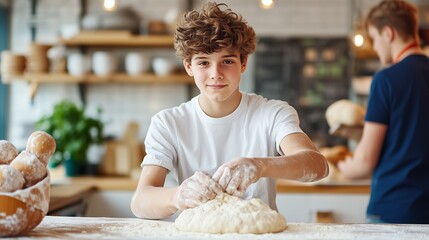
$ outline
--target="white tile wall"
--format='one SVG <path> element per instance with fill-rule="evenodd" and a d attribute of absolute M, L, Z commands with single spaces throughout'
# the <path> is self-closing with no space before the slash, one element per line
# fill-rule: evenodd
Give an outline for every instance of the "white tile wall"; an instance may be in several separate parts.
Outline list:
<path fill-rule="evenodd" d="M 350 25 L 350 13 L 351 9 L 349 0 L 277 0 L 274 7 L 267 10 L 260 8 L 257 0 L 225 0 L 220 2 L 225 2 L 233 10 L 241 14 L 255 30 L 259 36 L 267 35 L 284 36 L 316 36 L 320 35 L 327 36 L 343 36 L 348 33 Z M 196 1 L 198 7 L 207 1 Z"/>
<path fill-rule="evenodd" d="M 225 0 L 229 7 L 238 12 L 254 27 L 257 35 L 297 36 L 310 35 L 326 35 L 345 36 L 349 31 L 351 9 L 350 0 L 277 0 L 275 8 L 268 10 L 260 9 L 257 0 Z M 94 114 L 98 106 L 103 109 L 103 118 L 106 122 L 106 134 L 120 136 L 129 121 L 137 121 L 140 125 L 139 137 L 143 140 L 150 122 L 151 116 L 162 109 L 178 105 L 187 100 L 187 90 L 185 86 L 177 85 L 155 85 L 107 84 L 105 85 L 87 85 L 87 109 L 89 114 Z M 34 121 L 44 114 L 49 113 L 53 105 L 61 99 L 69 99 L 79 103 L 79 96 L 77 86 L 61 84 L 41 85 L 32 104 L 28 95 L 29 88 L 25 82 L 11 84 L 11 100 L 8 139 L 19 147 L 23 148 L 28 134 L 23 126 L 33 125 Z M 69 0 L 65 1 L 51 0 L 39 0 L 37 23 L 37 41 L 53 43 L 57 37 L 61 25 L 77 21 L 80 11 L 80 0 Z M 14 0 L 12 8 L 12 20 L 11 47 L 13 51 L 23 53 L 27 51 L 30 40 L 30 0 Z M 122 0 L 118 2 L 120 7 L 132 6 L 145 19 L 158 19 L 166 14 L 168 10 L 175 7 L 183 9 L 185 0 Z M 250 91 L 253 87 L 251 63 L 247 72 L 243 77 L 243 88 Z M 94 12 L 101 11 L 101 0 L 88 0 L 87 12 Z M 195 0 L 196 8 L 206 1 Z M 150 54 L 157 55 L 156 51 Z"/>

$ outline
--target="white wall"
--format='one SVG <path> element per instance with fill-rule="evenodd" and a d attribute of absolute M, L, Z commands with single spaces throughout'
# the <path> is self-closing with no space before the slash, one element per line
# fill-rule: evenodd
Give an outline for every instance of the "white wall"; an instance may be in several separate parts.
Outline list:
<path fill-rule="evenodd" d="M 274 8 L 267 10 L 260 9 L 257 0 L 223 0 L 231 9 L 241 14 L 254 28 L 258 36 L 347 36 L 351 30 L 353 21 L 359 11 L 365 16 L 368 7 L 381 0 L 276 0 Z M 175 106 L 188 99 L 186 86 L 178 85 L 145 85 L 123 84 L 107 84 L 103 85 L 87 85 L 87 109 L 90 114 L 95 113 L 97 108 L 101 107 L 104 111 L 103 118 L 107 123 L 105 133 L 111 135 L 121 136 L 127 123 L 131 121 L 137 121 L 140 125 L 140 139 L 144 139 L 152 115 L 164 108 Z M 26 82 L 18 82 L 11 85 L 8 139 L 20 148 L 24 148 L 26 139 L 32 130 L 33 123 L 44 114 L 49 113 L 55 103 L 63 99 L 68 99 L 79 102 L 79 93 L 76 85 L 56 84 L 42 84 L 33 102 L 29 98 L 29 88 Z M 80 0 L 38 0 L 37 34 L 36 41 L 46 43 L 54 43 L 58 36 L 60 27 L 64 24 L 77 22 L 80 14 Z M 12 5 L 12 18 L 11 49 L 17 53 L 26 53 L 31 40 L 30 29 L 30 0 L 13 0 Z M 142 18 L 151 20 L 160 19 L 172 8 L 184 9 L 185 0 L 123 0 L 117 1 L 120 8 L 130 6 L 138 12 Z M 250 64 L 242 82 L 242 90 L 247 91 L 253 91 L 252 66 L 252 58 Z M 101 0 L 88 0 L 87 12 L 102 12 Z M 206 0 L 195 0 L 195 8 L 199 8 Z M 429 3 L 423 0 L 412 1 L 420 5 Z M 158 53 L 150 52 L 153 57 Z M 168 54 L 174 55 L 173 49 Z"/>
<path fill-rule="evenodd" d="M 239 0 L 228 0 L 229 7 L 238 12 L 252 25 L 259 36 L 267 35 L 286 36 L 325 35 L 346 36 L 349 29 L 350 1 L 338 0 L 292 0 L 276 1 L 275 9 L 263 10 L 259 8 L 257 1 Z M 144 85 L 122 84 L 108 84 L 104 85 L 87 85 L 87 108 L 89 113 L 94 113 L 99 106 L 104 110 L 103 118 L 107 122 L 105 134 L 120 136 L 129 121 L 137 121 L 140 125 L 140 138 L 144 139 L 152 115 L 164 108 L 175 106 L 187 100 L 187 91 L 186 86 L 178 85 Z M 26 82 L 18 82 L 11 85 L 11 105 L 10 109 L 8 139 L 18 147 L 23 148 L 33 123 L 44 114 L 50 113 L 53 105 L 62 99 L 68 99 L 79 102 L 79 93 L 76 85 L 56 84 L 41 84 L 33 103 L 28 94 L 29 88 Z M 56 0 L 38 0 L 37 34 L 36 41 L 44 43 L 55 43 L 61 25 L 78 21 L 80 10 L 80 0 L 74 0 L 60 1 Z M 14 0 L 12 8 L 12 20 L 11 49 L 17 53 L 26 53 L 31 40 L 30 29 L 30 0 Z M 159 16 L 164 16 L 169 9 L 176 7 L 180 9 L 184 8 L 184 1 L 168 0 L 121 0 L 118 7 L 132 6 L 145 19 L 159 19 Z M 253 90 L 252 79 L 252 68 L 248 68 L 247 74 L 243 76 L 243 86 L 245 91 Z M 87 12 L 101 12 L 101 0 L 88 0 Z M 206 1 L 196 1 L 196 8 Z"/>

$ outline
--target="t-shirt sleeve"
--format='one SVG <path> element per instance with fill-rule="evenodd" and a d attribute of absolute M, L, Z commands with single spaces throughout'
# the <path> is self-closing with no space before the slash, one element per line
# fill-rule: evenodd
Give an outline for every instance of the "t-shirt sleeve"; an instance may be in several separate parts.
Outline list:
<path fill-rule="evenodd" d="M 152 118 L 151 123 L 148 130 L 145 141 L 145 148 L 146 154 L 141 165 L 142 167 L 145 165 L 157 165 L 165 168 L 170 171 L 172 170 L 174 165 L 173 162 L 177 157 L 176 151 L 174 145 L 175 140 L 173 132 L 168 127 L 166 123 L 165 119 L 162 114 L 159 113 Z"/>
<path fill-rule="evenodd" d="M 375 75 L 371 84 L 369 96 L 368 100 L 366 116 L 365 117 L 365 121 L 382 123 L 388 125 L 389 123 L 390 108 L 389 99 L 390 94 L 389 93 L 389 88 L 387 79 L 383 73 L 384 72 L 380 72 Z"/>
<path fill-rule="evenodd" d="M 303 132 L 299 125 L 300 123 L 298 115 L 296 110 L 291 106 L 288 103 L 279 101 L 278 104 L 280 104 L 277 111 L 275 115 L 274 122 L 273 131 L 275 135 L 276 147 L 278 153 L 283 154 L 280 147 L 280 144 L 284 137 L 290 134 L 295 133 L 301 133 Z"/>

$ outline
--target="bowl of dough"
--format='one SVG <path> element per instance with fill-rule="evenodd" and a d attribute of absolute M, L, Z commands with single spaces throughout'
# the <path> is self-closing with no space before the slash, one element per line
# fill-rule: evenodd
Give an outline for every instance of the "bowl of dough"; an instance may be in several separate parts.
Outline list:
<path fill-rule="evenodd" d="M 48 211 L 50 194 L 50 176 L 47 165 L 49 159 L 55 151 L 56 145 L 54 138 L 48 134 L 42 131 L 36 131 L 31 134 L 27 141 L 26 149 L 19 153 L 16 147 L 6 140 L 0 140 L 0 237 L 24 235 L 36 227 L 41 222 Z"/>

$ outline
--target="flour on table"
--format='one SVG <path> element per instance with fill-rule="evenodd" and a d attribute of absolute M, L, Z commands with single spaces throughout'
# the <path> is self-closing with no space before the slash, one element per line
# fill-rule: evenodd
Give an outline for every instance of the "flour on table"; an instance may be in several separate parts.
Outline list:
<path fill-rule="evenodd" d="M 226 194 L 222 194 L 198 207 L 184 210 L 175 221 L 176 228 L 181 231 L 192 232 L 215 233 L 272 233 L 284 231 L 286 227 L 286 219 L 280 214 L 273 210 L 260 199 L 253 199 L 245 200 Z"/>

